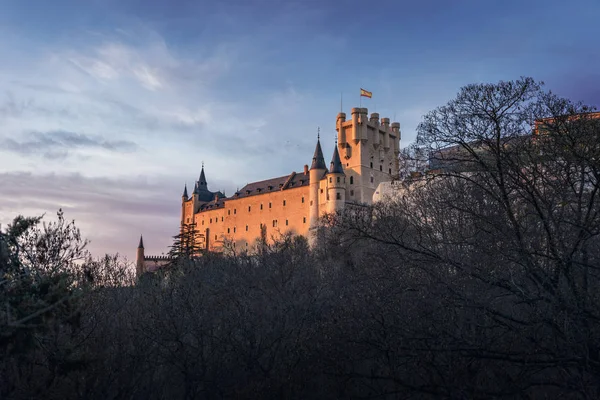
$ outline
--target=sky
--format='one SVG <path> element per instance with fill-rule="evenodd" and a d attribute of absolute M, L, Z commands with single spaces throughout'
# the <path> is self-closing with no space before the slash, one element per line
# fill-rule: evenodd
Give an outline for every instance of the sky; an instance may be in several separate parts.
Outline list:
<path fill-rule="evenodd" d="M 140 234 L 144 235 L 146 254 L 165 254 L 178 228 L 183 187 L 192 188 L 204 162 L 209 189 L 230 195 L 247 183 L 300 171 L 312 159 L 318 126 L 326 158 L 333 152 L 336 114 L 359 106 L 359 88 L 373 92 L 373 99 L 364 99 L 361 105 L 401 123 L 401 148 L 414 140 L 418 123 L 427 112 L 450 101 L 465 84 L 533 77 L 561 96 L 596 106 L 600 105 L 599 1 L 511 0 L 330 1 L 238 0 L 203 1 L 199 0 L 0 0 L 0 223 L 5 227 L 16 215 L 43 215 L 53 221 L 59 208 L 82 230 L 93 256 L 118 253 L 133 261 Z"/>

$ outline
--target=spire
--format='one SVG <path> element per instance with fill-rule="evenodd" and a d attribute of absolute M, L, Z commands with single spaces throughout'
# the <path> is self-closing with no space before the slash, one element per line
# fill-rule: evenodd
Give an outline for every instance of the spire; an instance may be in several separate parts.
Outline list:
<path fill-rule="evenodd" d="M 186 198 L 187 200 L 188 196 L 187 187 L 187 182 L 184 187 L 184 191 L 182 196 Z"/>
<path fill-rule="evenodd" d="M 337 173 L 344 174 L 343 168 L 338 151 L 337 142 L 334 148 L 334 151 L 330 167 L 330 173 Z"/>
<path fill-rule="evenodd" d="M 311 169 L 321 169 L 325 170 L 327 168 L 326 167 L 323 154 L 320 143 L 320 134 L 318 134 L 318 138 L 316 148 L 313 157 L 312 166 L 311 164 Z"/>
<path fill-rule="evenodd" d="M 139 248 L 143 249 L 144 247 L 143 242 L 143 238 L 141 234 L 140 239 L 140 241 L 138 247 Z"/>
<path fill-rule="evenodd" d="M 204 162 L 202 162 L 202 167 L 201 172 L 198 183 L 199 189 L 202 188 L 206 189 L 207 185 L 204 169 Z"/>

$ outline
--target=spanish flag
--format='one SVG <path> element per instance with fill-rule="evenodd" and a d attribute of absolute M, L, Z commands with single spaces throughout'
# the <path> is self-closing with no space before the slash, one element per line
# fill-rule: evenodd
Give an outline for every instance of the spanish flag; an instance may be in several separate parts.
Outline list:
<path fill-rule="evenodd" d="M 370 92 L 361 88 L 360 91 L 360 96 L 363 97 L 372 98 L 372 92 Z"/>

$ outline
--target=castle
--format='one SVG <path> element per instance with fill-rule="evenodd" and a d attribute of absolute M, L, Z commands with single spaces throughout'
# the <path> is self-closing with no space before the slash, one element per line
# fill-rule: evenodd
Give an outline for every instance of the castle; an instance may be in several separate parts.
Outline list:
<path fill-rule="evenodd" d="M 336 123 L 337 139 L 328 169 L 318 137 L 311 165 L 304 165 L 303 171 L 248 184 L 228 198 L 221 192 L 209 191 L 203 164 L 200 176 L 190 197 L 186 185 L 181 200 L 181 215 L 180 222 L 181 232 L 187 226 L 194 226 L 197 245 L 205 251 L 220 251 L 226 243 L 239 250 L 250 249 L 259 237 L 269 239 L 288 232 L 304 236 L 313 244 L 316 239 L 315 233 L 319 225 L 320 217 L 328 213 L 334 213 L 354 204 L 371 204 L 377 187 L 382 183 L 391 181 L 398 176 L 400 135 L 400 124 L 396 122 L 390 124 L 390 118 L 379 118 L 379 113 L 372 113 L 369 118 L 367 108 L 353 108 L 349 120 L 344 112 L 338 113 Z M 141 237 L 137 255 L 137 266 L 138 274 L 156 269 L 168 262 L 166 257 L 145 257 Z"/>

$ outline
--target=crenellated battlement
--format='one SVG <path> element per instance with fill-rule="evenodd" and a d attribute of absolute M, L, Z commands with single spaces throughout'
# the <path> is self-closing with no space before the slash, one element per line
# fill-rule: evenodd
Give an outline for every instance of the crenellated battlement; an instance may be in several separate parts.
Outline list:
<path fill-rule="evenodd" d="M 168 261 L 172 260 L 172 257 L 168 256 L 145 256 L 144 259 L 144 261 Z"/>
<path fill-rule="evenodd" d="M 385 117 L 381 118 L 379 113 L 374 112 L 369 117 L 367 108 L 351 108 L 351 119 L 346 120 L 346 113 L 342 112 L 337 114 L 336 129 L 338 133 L 338 142 L 341 147 L 346 147 L 352 140 L 354 143 L 372 141 L 373 146 L 377 147 L 381 144 L 384 144 L 384 148 L 392 148 L 391 144 L 400 140 L 400 124 L 397 122 L 390 123 L 390 118 Z M 399 150 L 399 146 L 394 146 L 395 150 Z"/>

